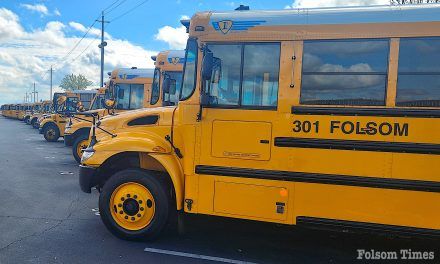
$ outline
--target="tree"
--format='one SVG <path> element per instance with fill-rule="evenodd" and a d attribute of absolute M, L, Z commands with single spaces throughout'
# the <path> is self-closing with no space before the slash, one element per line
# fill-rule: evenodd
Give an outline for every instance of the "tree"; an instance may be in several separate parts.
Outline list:
<path fill-rule="evenodd" d="M 87 88 L 89 86 L 93 84 L 93 82 L 89 81 L 86 77 L 81 74 L 77 75 L 71 74 L 70 75 L 66 75 L 62 80 L 60 85 L 58 86 L 64 90 L 83 90 Z"/>

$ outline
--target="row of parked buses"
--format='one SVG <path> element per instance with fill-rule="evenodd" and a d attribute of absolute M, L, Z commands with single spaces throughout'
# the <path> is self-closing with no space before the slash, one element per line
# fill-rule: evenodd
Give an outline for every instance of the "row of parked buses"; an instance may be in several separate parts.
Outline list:
<path fill-rule="evenodd" d="M 126 239 L 152 239 L 158 236 L 171 218 L 181 216 L 175 212 L 212 215 L 292 225 L 393 231 L 417 234 L 440 235 L 440 37 L 440 4 L 393 7 L 387 6 L 261 11 L 252 11 L 245 7 L 231 12 L 197 12 L 190 21 L 182 21 L 190 34 L 184 56 L 157 56 L 153 79 L 146 93 L 129 81 L 129 74 L 114 72 L 108 85 L 100 95 L 104 100 L 97 100 L 106 108 L 66 118 L 65 141 L 81 159 L 79 183 L 82 190 L 89 194 L 94 187 L 100 192 L 99 207 L 103 223 L 116 236 Z M 184 62 L 182 79 L 176 69 L 168 69 L 168 63 L 175 64 L 175 57 Z M 138 98 L 145 93 L 146 103 Z M 141 108 L 134 111 L 120 111 Z"/>
<path fill-rule="evenodd" d="M 54 94 L 52 101 L 43 101 L 38 103 L 6 105 L 1 106 L 2 115 L 6 117 L 21 120 L 35 128 L 40 132 L 48 142 L 55 142 L 64 137 L 65 145 L 71 147 L 73 156 L 79 164 L 83 149 L 87 147 L 90 141 L 89 134 L 94 120 L 98 120 L 108 115 L 114 116 L 121 112 L 144 108 L 175 105 L 178 101 L 180 84 L 182 76 L 185 51 L 171 50 L 162 52 L 151 58 L 155 61 L 156 69 L 118 68 L 109 74 L 109 80 L 104 87 L 96 90 L 72 91 Z M 163 91 L 162 86 L 164 82 L 170 84 L 171 90 Z"/>

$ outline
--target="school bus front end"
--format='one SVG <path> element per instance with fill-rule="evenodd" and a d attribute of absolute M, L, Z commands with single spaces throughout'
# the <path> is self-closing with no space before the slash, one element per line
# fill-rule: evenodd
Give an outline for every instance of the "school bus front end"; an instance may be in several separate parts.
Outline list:
<path fill-rule="evenodd" d="M 151 92 L 151 85 L 153 81 L 153 70 L 149 69 L 139 69 L 134 67 L 132 68 L 121 68 L 113 70 L 109 75 L 109 81 L 106 87 L 102 87 L 92 103 L 91 109 L 83 114 L 70 118 L 69 122 L 65 129 L 64 141 L 66 146 L 71 146 L 74 158 L 79 163 L 81 159 L 83 149 L 87 146 L 90 140 L 89 135 L 93 119 L 90 115 L 94 114 L 96 119 L 102 118 L 110 114 L 113 115 L 124 111 L 137 109 L 150 106 L 149 95 Z M 102 103 L 109 99 L 113 100 L 113 107 L 105 107 Z"/>
<path fill-rule="evenodd" d="M 96 139 L 84 152 L 80 174 L 80 186 L 86 193 L 96 186 L 100 191 L 100 211 L 103 222 L 113 234 L 126 239 L 151 239 L 158 235 L 171 215 L 167 210 L 182 210 L 186 212 L 302 226 L 345 227 L 440 235 L 440 137 L 437 132 L 440 128 L 440 70 L 438 62 L 440 52 L 440 7 L 436 5 L 425 6 L 352 8 L 342 9 L 311 9 L 302 15 L 298 10 L 221 12 L 198 13 L 191 19 L 180 99 L 177 106 L 137 111 L 135 115 L 106 118 L 94 128 Z"/>
<path fill-rule="evenodd" d="M 49 114 L 45 114 L 38 119 L 39 127 L 39 131 L 44 137 L 48 142 L 56 142 L 59 138 L 64 136 L 65 127 L 68 121 L 67 115 L 75 113 L 79 104 L 79 93 L 66 92 L 64 93 L 55 93 L 53 100 L 52 105 L 54 112 Z"/>
<path fill-rule="evenodd" d="M 33 112 L 32 116 L 30 116 L 29 121 L 30 125 L 35 129 L 39 129 L 40 125 L 39 127 L 40 117 L 41 119 L 44 114 L 48 114 L 51 112 L 52 106 L 52 101 L 48 100 L 41 102 L 41 107 L 37 110 Z"/>

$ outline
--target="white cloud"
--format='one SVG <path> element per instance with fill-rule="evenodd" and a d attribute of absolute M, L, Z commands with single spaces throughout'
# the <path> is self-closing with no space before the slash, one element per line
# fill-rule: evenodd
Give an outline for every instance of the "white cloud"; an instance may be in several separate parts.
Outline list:
<path fill-rule="evenodd" d="M 40 15 L 45 15 L 45 16 L 49 14 L 48 8 L 45 5 L 41 4 L 34 4 L 36 5 L 28 4 L 21 4 L 22 7 L 31 11 L 32 11 L 42 14 Z"/>
<path fill-rule="evenodd" d="M 56 8 L 54 9 L 52 13 L 49 10 L 44 4 L 20 4 L 20 6 L 24 8 L 33 12 L 39 13 L 42 17 L 51 15 L 56 16 L 61 16 L 61 12 Z"/>
<path fill-rule="evenodd" d="M 155 39 L 158 40 L 166 42 L 169 46 L 170 49 L 185 49 L 188 37 L 185 26 L 181 26 L 177 27 L 165 26 L 161 28 L 159 28 L 158 32 L 155 36 Z M 180 20 L 186 20 L 190 19 L 190 17 L 185 15 L 183 15 Z"/>
<path fill-rule="evenodd" d="M 4 8 L 0 8 L 0 73 L 0 104 L 17 102 L 21 102 L 25 93 L 30 91 L 35 80 L 40 99 L 49 99 L 49 76 L 48 71 L 51 65 L 55 64 L 54 71 L 54 87 L 57 91 L 59 83 L 66 73 L 83 74 L 94 83 L 95 87 L 99 86 L 100 75 L 100 51 L 98 47 L 99 41 L 92 35 L 85 38 L 70 56 L 60 61 L 79 40 L 81 36 L 70 36 L 65 33 L 72 33 L 72 24 L 66 25 L 58 21 L 51 21 L 43 27 L 30 31 L 24 30 L 16 14 Z M 105 51 L 105 73 L 119 67 L 126 67 L 153 68 L 154 64 L 149 57 L 157 55 L 157 51 L 149 51 L 128 41 L 115 38 L 107 39 L 108 45 Z M 77 22 L 75 31 L 81 32 Z M 85 50 L 84 54 L 78 56 Z"/>
<path fill-rule="evenodd" d="M 349 6 L 356 6 L 379 5 L 387 5 L 389 4 L 389 0 L 296 0 L 298 1 L 294 1 L 292 5 L 289 5 L 284 8 L 304 8 L 325 7 Z"/>
<path fill-rule="evenodd" d="M 0 41 L 8 39 L 11 39 L 19 37 L 23 35 L 23 29 L 19 22 L 19 19 L 17 15 L 9 10 L 4 8 L 0 8 Z"/>
<path fill-rule="evenodd" d="M 69 22 L 69 26 L 78 31 L 83 33 L 87 32 L 88 28 L 87 28 L 83 25 L 77 22 L 71 21 L 73 22 Z M 101 36 L 101 30 L 97 28 L 91 28 L 88 34 L 95 36 Z M 104 32 L 104 37 L 108 39 L 112 38 L 111 37 L 108 33 Z"/>

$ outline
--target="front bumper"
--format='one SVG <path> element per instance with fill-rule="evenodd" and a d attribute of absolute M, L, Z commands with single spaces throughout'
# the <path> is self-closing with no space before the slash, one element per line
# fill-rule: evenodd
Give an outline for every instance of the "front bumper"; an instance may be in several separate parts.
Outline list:
<path fill-rule="evenodd" d="M 64 142 L 65 146 L 71 147 L 73 144 L 73 135 L 71 134 L 65 134 L 64 137 Z"/>
<path fill-rule="evenodd" d="M 43 134 L 43 128 L 41 127 L 39 127 L 39 134 Z"/>
<path fill-rule="evenodd" d="M 96 186 L 97 186 L 98 182 L 99 182 L 97 178 L 97 168 L 86 166 L 80 165 L 79 176 L 79 184 L 80 186 L 82 191 L 86 193 L 91 193 L 91 189 Z"/>

